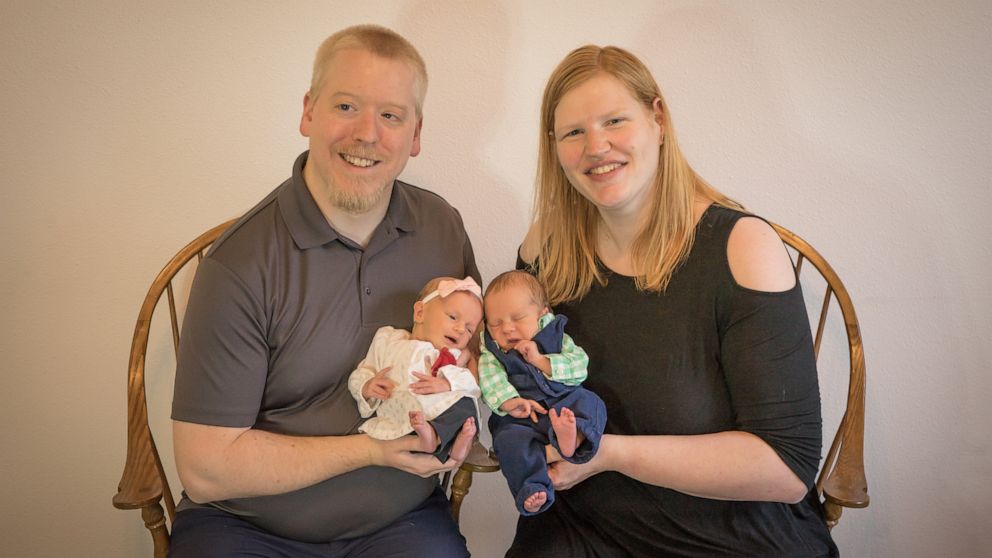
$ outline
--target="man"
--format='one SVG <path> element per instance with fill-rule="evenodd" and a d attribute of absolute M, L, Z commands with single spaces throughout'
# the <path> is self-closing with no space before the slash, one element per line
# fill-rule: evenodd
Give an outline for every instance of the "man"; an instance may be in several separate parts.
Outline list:
<path fill-rule="evenodd" d="M 293 175 L 234 225 L 216 243 L 201 264 L 194 283 L 183 328 L 172 415 L 176 463 L 185 492 L 173 530 L 172 556 L 286 555 L 293 556 L 467 556 L 465 543 L 452 520 L 435 474 L 458 467 L 458 462 L 441 463 L 429 454 L 414 453 L 416 436 L 381 442 L 355 433 L 362 420 L 347 387 L 349 373 L 364 355 L 378 326 L 410 327 L 410 310 L 421 287 L 434 276 L 479 277 L 470 242 L 457 212 L 437 195 L 396 180 L 410 156 L 419 154 L 423 101 L 428 83 L 424 63 L 412 45 L 392 31 L 376 26 L 357 26 L 333 34 L 318 49 L 310 90 L 305 96 L 300 132 L 309 139 L 309 149 L 294 164 Z M 459 436 L 473 436 L 477 427 L 468 420 Z"/>

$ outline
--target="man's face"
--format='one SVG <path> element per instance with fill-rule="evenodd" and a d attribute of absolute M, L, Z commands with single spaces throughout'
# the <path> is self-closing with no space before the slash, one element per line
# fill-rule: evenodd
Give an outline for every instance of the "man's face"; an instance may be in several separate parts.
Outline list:
<path fill-rule="evenodd" d="M 329 200 L 332 206 L 353 214 L 359 214 L 387 204 L 392 183 L 405 167 L 408 158 L 419 154 L 421 121 L 416 112 L 416 75 L 406 62 L 379 57 L 363 49 L 340 50 L 329 60 L 325 73 L 325 79 L 315 99 L 307 93 L 299 131 L 309 139 L 310 154 L 302 173 L 313 195 Z"/>

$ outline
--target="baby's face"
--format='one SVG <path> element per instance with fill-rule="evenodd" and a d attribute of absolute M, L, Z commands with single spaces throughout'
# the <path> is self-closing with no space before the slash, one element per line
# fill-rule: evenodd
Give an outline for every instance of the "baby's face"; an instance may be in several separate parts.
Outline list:
<path fill-rule="evenodd" d="M 511 349 L 519 342 L 523 340 L 530 340 L 539 330 L 539 318 L 548 311 L 547 307 L 541 307 L 532 298 L 529 290 L 523 287 L 509 286 L 498 292 L 488 294 L 485 299 L 485 308 L 486 326 L 490 334 L 499 347 L 504 351 Z"/>
<path fill-rule="evenodd" d="M 420 311 L 415 306 L 414 319 L 420 326 L 420 340 L 431 342 L 436 349 L 447 348 L 465 349 L 468 343 L 476 332 L 482 319 L 482 303 L 475 295 L 458 290 L 445 297 L 437 297 L 420 306 Z"/>

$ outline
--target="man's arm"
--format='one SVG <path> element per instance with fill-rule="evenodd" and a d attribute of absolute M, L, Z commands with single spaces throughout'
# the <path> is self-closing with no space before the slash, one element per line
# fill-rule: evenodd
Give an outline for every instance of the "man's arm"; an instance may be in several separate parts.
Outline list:
<path fill-rule="evenodd" d="M 393 467 L 425 478 L 455 468 L 461 463 L 451 459 L 442 465 L 431 454 L 415 453 L 419 443 L 415 436 L 406 436 L 390 441 L 375 440 L 365 435 L 307 437 L 281 435 L 250 428 L 234 428 L 173 421 L 174 452 L 179 476 L 188 496 L 195 502 L 202 502 L 285 493 L 315 484 L 329 478 L 368 466 Z"/>

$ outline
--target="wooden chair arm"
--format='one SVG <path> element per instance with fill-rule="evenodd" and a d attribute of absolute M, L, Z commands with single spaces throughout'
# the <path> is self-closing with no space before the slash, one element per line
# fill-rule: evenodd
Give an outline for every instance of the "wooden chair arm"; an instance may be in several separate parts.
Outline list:
<path fill-rule="evenodd" d="M 499 463 L 492 452 L 487 448 L 476 438 L 468 456 L 460 468 L 469 472 L 495 472 L 499 470 Z"/>
<path fill-rule="evenodd" d="M 130 445 L 126 462 L 118 488 L 118 492 L 113 498 L 113 505 L 119 509 L 139 509 L 158 502 L 162 499 L 163 493 L 158 471 L 153 456 L 145 448 L 150 447 L 150 440 L 146 440 L 147 445 L 141 444 Z"/>
<path fill-rule="evenodd" d="M 824 498 L 828 501 L 847 508 L 863 508 L 869 506 L 869 498 L 866 478 L 863 463 L 854 464 L 844 461 L 842 455 L 835 470 L 825 481 L 823 487 Z"/>

